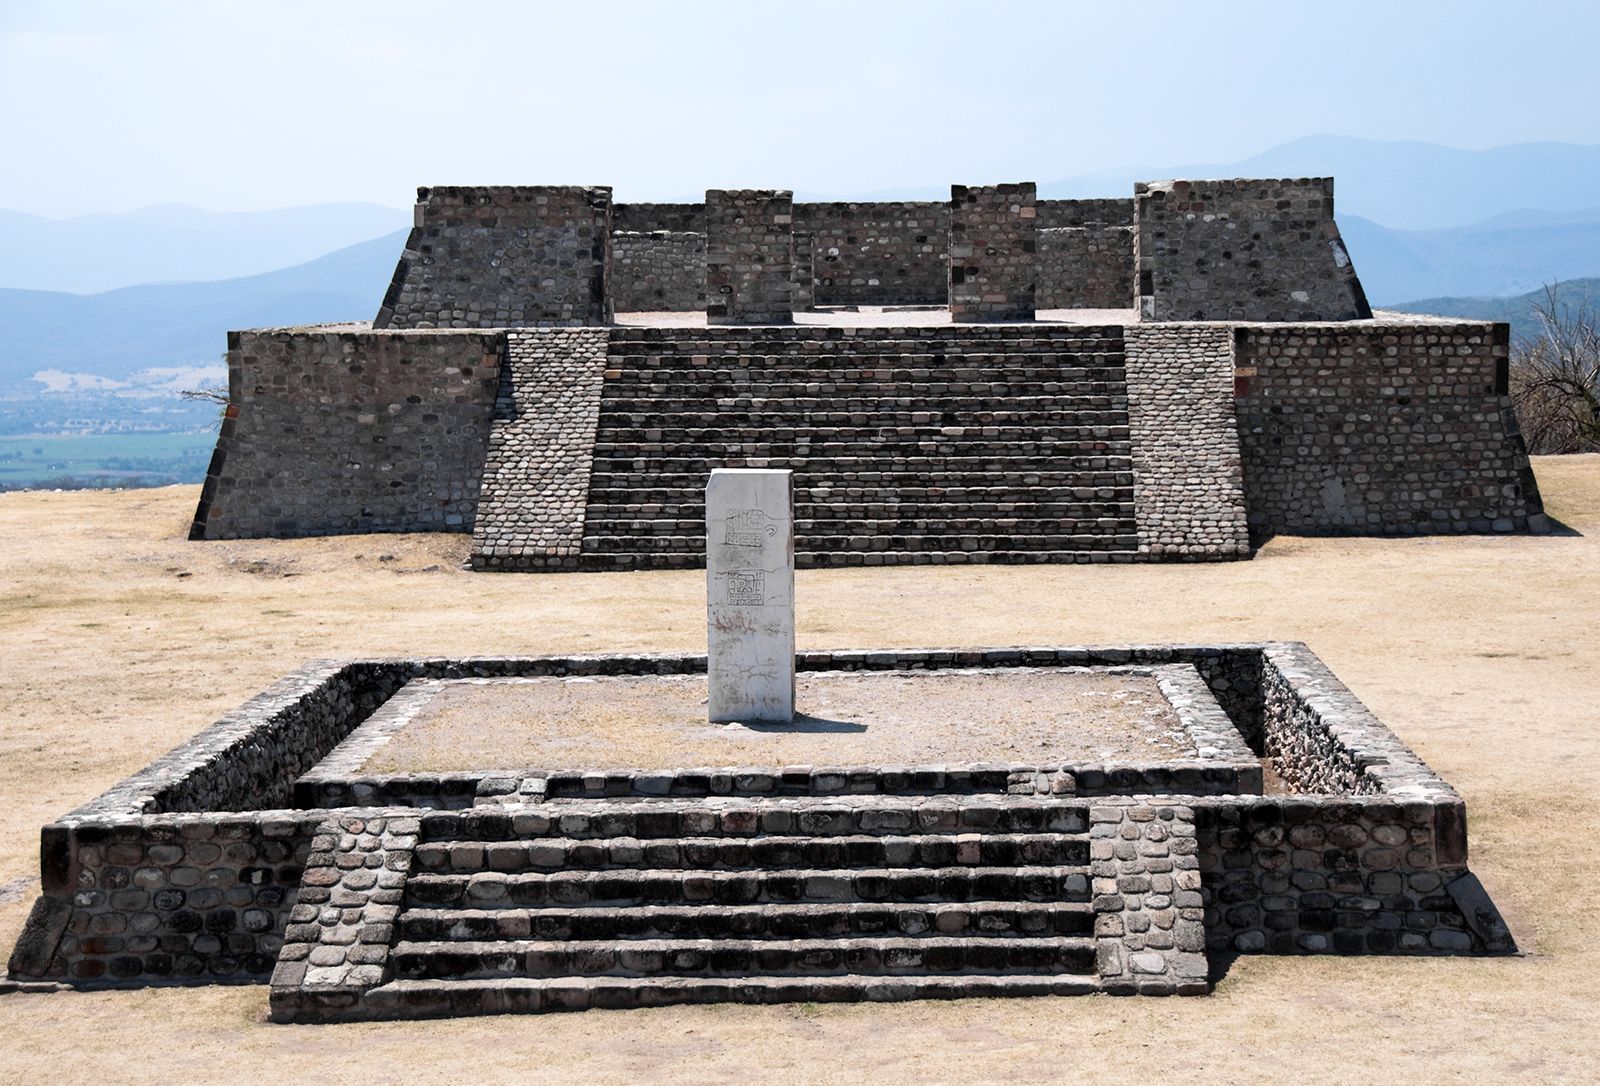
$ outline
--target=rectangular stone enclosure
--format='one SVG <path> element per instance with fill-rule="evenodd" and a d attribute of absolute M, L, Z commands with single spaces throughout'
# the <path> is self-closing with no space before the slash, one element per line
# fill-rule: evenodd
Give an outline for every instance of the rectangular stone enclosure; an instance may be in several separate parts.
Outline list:
<path fill-rule="evenodd" d="M 987 186 L 952 186 L 949 250 L 949 307 L 952 322 L 1031 320 L 1035 317 L 1038 264 L 1036 190 L 1033 182 Z"/>
<path fill-rule="evenodd" d="M 709 190 L 706 194 L 706 320 L 712 324 L 791 324 L 793 310 L 794 238 L 793 193 L 786 190 Z"/>

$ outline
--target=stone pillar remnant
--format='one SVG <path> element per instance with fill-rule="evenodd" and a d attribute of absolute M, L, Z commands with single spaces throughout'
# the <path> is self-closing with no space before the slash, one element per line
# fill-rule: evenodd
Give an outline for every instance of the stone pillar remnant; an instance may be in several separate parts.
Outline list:
<path fill-rule="evenodd" d="M 710 722 L 791 722 L 794 714 L 795 654 L 792 472 L 786 470 L 718 469 L 712 472 L 706 487 L 708 655 L 708 713 Z"/>

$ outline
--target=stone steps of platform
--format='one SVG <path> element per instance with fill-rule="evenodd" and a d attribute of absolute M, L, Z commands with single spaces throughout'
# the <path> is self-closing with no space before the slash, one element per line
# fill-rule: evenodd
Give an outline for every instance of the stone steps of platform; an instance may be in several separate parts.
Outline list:
<path fill-rule="evenodd" d="M 1088 901 L 1086 868 L 1073 866 L 800 869 L 733 871 L 698 871 L 679 869 L 642 869 L 536 873 L 413 874 L 405 886 L 408 906 L 481 908 L 550 905 L 747 904 L 789 902 L 917 902 L 977 900 Z"/>
<path fill-rule="evenodd" d="M 803 541 L 810 553 L 872 553 L 877 551 L 986 553 L 1029 552 L 1071 553 L 1081 551 L 1135 551 L 1138 546 L 1137 530 L 1132 522 L 1080 527 L 1076 532 L 1026 535 L 1001 531 L 962 534 L 928 531 L 922 534 L 870 535 L 821 535 L 806 537 Z M 703 554 L 706 537 L 633 534 L 617 536 L 584 536 L 583 549 L 584 556 L 667 554 Z"/>
<path fill-rule="evenodd" d="M 1000 565 L 1129 563 L 1146 561 L 1148 557 L 1131 545 L 1124 549 L 1104 550 L 1028 551 L 1024 550 L 966 551 L 933 550 L 900 552 L 888 551 L 796 551 L 796 567 L 800 569 L 912 565 Z M 581 554 L 570 565 L 552 566 L 533 560 L 525 568 L 574 568 L 594 572 L 654 569 L 699 569 L 705 566 L 704 556 L 672 552 L 641 551 L 630 553 Z"/>
<path fill-rule="evenodd" d="M 670 906 L 507 909 L 407 909 L 398 920 L 399 938 L 411 941 L 541 939 L 714 938 L 802 938 L 973 933 L 996 937 L 1011 935 L 1056 936 L 1084 935 L 1093 932 L 1093 909 L 1085 903 L 1008 901 L 879 904 L 873 903 L 779 904 L 747 906 Z"/>
<path fill-rule="evenodd" d="M 929 539 L 960 538 L 1012 538 L 1043 539 L 1061 537 L 1097 537 L 1108 531 L 1133 531 L 1137 528 L 1132 505 L 1083 511 L 1071 516 L 1023 517 L 1012 515 L 956 519 L 931 516 L 865 520 L 850 518 L 797 521 L 795 525 L 796 545 L 808 547 L 838 538 L 863 539 L 913 537 Z M 646 520 L 618 517 L 590 519 L 584 539 L 622 541 L 636 537 L 665 545 L 669 540 L 706 542 L 704 522 L 663 518 Z"/>
<path fill-rule="evenodd" d="M 1081 804 L 1036 796 L 961 796 L 879 794 L 849 797 L 810 795 L 777 797 L 679 798 L 640 799 L 626 798 L 553 800 L 522 808 L 479 808 L 458 812 L 423 813 L 421 817 L 422 841 L 516 841 L 534 837 L 611 838 L 754 837 L 759 834 L 822 836 L 868 834 L 898 836 L 915 833 L 1087 833 L 1088 812 Z"/>
<path fill-rule="evenodd" d="M 1067 495 L 1057 498 L 1017 498 L 983 501 L 936 497 L 877 499 L 869 503 L 831 503 L 825 499 L 795 505 L 797 531 L 841 521 L 860 523 L 881 522 L 899 523 L 964 519 L 991 524 L 997 518 L 1061 519 L 1089 509 L 1100 510 L 1131 511 L 1134 505 L 1109 487 L 1105 492 Z M 703 530 L 703 503 L 597 503 L 590 507 L 589 524 L 619 522 L 676 523 L 682 527 Z"/>
<path fill-rule="evenodd" d="M 750 1004 L 864 1002 L 893 1002 L 920 999 L 991 998 L 1091 994 L 1102 990 L 1098 979 L 1092 976 L 1027 974 L 993 975 L 962 974 L 945 976 L 748 976 L 725 978 L 667 975 L 648 977 L 501 978 L 482 980 L 391 981 L 366 996 L 365 1016 L 419 1018 L 511 1013 L 532 1013 L 609 1008 L 616 1009 L 717 1002 Z"/>
<path fill-rule="evenodd" d="M 968 936 L 870 937 L 787 939 L 504 940 L 488 942 L 400 942 L 391 949 L 390 961 L 395 975 L 404 979 L 475 979 L 509 977 L 700 975 L 705 976 L 791 975 L 797 976 L 951 974 L 967 971 L 989 974 L 1086 974 L 1095 972 L 1094 940 L 1080 937 Z"/>
<path fill-rule="evenodd" d="M 866 458 L 838 463 L 834 471 L 819 470 L 811 458 L 752 457 L 736 456 L 696 463 L 679 459 L 660 472 L 634 467 L 615 457 L 594 465 L 590 495 L 604 501 L 613 499 L 612 490 L 655 495 L 673 495 L 685 500 L 703 500 L 694 494 L 703 491 L 705 477 L 715 468 L 727 466 L 787 467 L 796 472 L 797 502 L 803 493 L 836 492 L 842 497 L 855 497 L 855 490 L 937 494 L 958 491 L 1009 489 L 1022 494 L 1037 493 L 1037 488 L 1103 487 L 1132 488 L 1133 471 L 1123 458 L 1103 452 L 1076 459 L 1103 461 L 1105 466 L 1080 470 L 1058 469 L 1052 462 L 1029 459 L 951 457 L 944 463 L 889 465 Z M 697 488 L 691 485 L 697 477 L 703 481 Z"/>
<path fill-rule="evenodd" d="M 1087 842 L 1079 833 L 970 834 L 798 836 L 772 835 L 750 839 L 721 837 L 577 839 L 554 837 L 499 843 L 429 842 L 416 847 L 414 871 L 459 874 L 485 870 L 510 874 L 556 871 L 632 869 L 737 870 L 778 867 L 834 868 L 875 867 L 1085 864 L 1088 859 Z"/>

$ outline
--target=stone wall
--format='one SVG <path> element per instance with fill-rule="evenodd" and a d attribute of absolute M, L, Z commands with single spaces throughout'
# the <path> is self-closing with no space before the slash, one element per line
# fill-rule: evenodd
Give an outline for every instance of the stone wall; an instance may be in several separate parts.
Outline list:
<path fill-rule="evenodd" d="M 678 312 L 701 311 L 705 306 L 705 274 L 706 256 L 704 233 L 656 231 L 645 233 L 614 231 L 612 237 L 613 263 L 611 271 L 616 312 Z"/>
<path fill-rule="evenodd" d="M 947 205 L 932 201 L 860 202 L 803 203 L 795 205 L 796 229 L 813 235 L 817 305 L 943 305 L 947 299 L 947 257 L 950 212 Z"/>
<path fill-rule="evenodd" d="M 797 232 L 793 238 L 793 256 L 794 260 L 791 281 L 791 308 L 793 312 L 807 312 L 815 310 L 815 262 L 814 239 L 809 233 Z"/>
<path fill-rule="evenodd" d="M 1035 317 L 1037 268 L 1035 184 L 1028 182 L 990 186 L 952 186 L 950 236 L 949 303 L 952 322 L 1031 320 Z"/>
<path fill-rule="evenodd" d="M 320 535 L 363 532 L 466 531 L 472 527 L 501 360 L 504 333 L 295 329 L 230 333 L 228 407 L 191 531 L 190 539 Z"/>
<path fill-rule="evenodd" d="M 1505 324 L 1411 322 L 1353 326 L 1246 326 L 1235 330 L 1236 400 L 1251 528 L 1258 535 L 1277 533 L 1378 535 L 1539 530 L 1545 527 L 1542 505 L 1506 388 L 1509 331 Z"/>
<path fill-rule="evenodd" d="M 1084 226 L 1080 227 L 1039 228 L 1038 233 L 1038 273 L 1036 299 L 1038 309 L 1126 309 L 1136 305 L 1132 228 L 1120 226 Z"/>
<path fill-rule="evenodd" d="M 1130 198 L 1047 199 L 1036 201 L 1039 230 L 1091 226 L 1112 227 L 1132 227 L 1134 220 L 1134 200 Z"/>
<path fill-rule="evenodd" d="M 549 325 L 603 325 L 611 320 L 611 190 L 606 187 L 556 186 L 426 187 L 419 189 L 415 224 L 373 327 L 380 328 L 474 328 Z"/>
<path fill-rule="evenodd" d="M 705 671 L 703 654 L 389 660 L 307 665 L 145 769 L 41 831 L 41 893 L 9 963 L 12 977 L 44 977 L 84 984 L 262 979 L 268 974 L 289 924 L 310 922 L 297 909 L 304 867 L 331 868 L 319 886 L 359 894 L 372 887 L 345 883 L 335 853 L 356 851 L 364 869 L 383 870 L 409 834 L 410 799 L 453 808 L 520 790 L 523 782 L 450 774 L 410 778 L 396 789 L 370 788 L 351 778 L 345 796 L 370 802 L 338 809 L 286 809 L 291 802 L 336 801 L 330 781 L 307 773 L 412 680 L 541 675 L 693 674 Z M 1266 644 L 800 652 L 799 671 L 1192 664 L 1247 743 L 1275 754 L 1282 774 L 1311 791 L 1293 795 L 1185 795 L 1165 822 L 1194 817 L 1209 940 L 1215 950 L 1350 953 L 1504 951 L 1511 942 L 1467 866 L 1466 817 L 1461 799 L 1389 731 L 1302 645 Z M 915 768 L 882 771 L 873 788 L 838 770 L 806 770 L 798 784 L 809 793 L 959 789 L 995 767 Z M 574 775 L 562 788 L 570 795 L 723 794 L 732 788 L 732 776 L 684 769 L 676 787 L 655 775 Z M 1138 905 L 1099 903 L 1098 916 L 1192 907 L 1162 900 L 1161 861 L 1187 853 L 1135 846 L 1135 856 L 1099 856 L 1097 860 L 1154 860 L 1139 870 L 1106 868 L 1096 876 L 1150 880 L 1116 888 L 1139 897 Z M 1095 815 L 1095 824 L 1141 823 L 1131 836 L 1118 827 L 1100 839 L 1156 842 L 1188 835 L 1145 833 L 1145 816 Z M 1005 775 L 988 787 L 1038 795 L 1038 783 Z M 1137 779 L 1095 782 L 1080 771 L 1077 785 L 1139 788 Z M 360 820 L 340 826 L 340 842 L 327 842 L 329 818 Z M 1148 941 L 1129 952 L 1174 949 Z M 1189 771 L 1172 766 L 1173 785 Z"/>
<path fill-rule="evenodd" d="M 531 555 L 545 568 L 560 568 L 568 558 L 574 563 L 581 548 L 601 391 L 607 365 L 608 332 L 602 329 L 513 331 L 509 333 L 475 525 L 471 561 L 474 569 L 523 568 Z"/>
<path fill-rule="evenodd" d="M 1332 179 L 1169 181 L 1136 185 L 1135 247 L 1141 315 L 1145 320 L 1331 321 L 1369 318 L 1372 314 L 1335 223 Z"/>
<path fill-rule="evenodd" d="M 1125 329 L 1126 366 L 1140 552 L 1154 558 L 1191 560 L 1246 556 L 1250 553 L 1239 437 L 1232 399 L 1233 379 L 1232 337 L 1227 327 L 1136 324 Z"/>
<path fill-rule="evenodd" d="M 613 231 L 644 233 L 660 231 L 704 234 L 706 230 L 705 204 L 701 203 L 615 203 L 613 207 Z"/>
<path fill-rule="evenodd" d="M 706 288 L 708 324 L 782 324 L 792 322 L 793 226 L 793 194 L 785 190 L 711 190 L 706 193 L 707 243 Z"/>

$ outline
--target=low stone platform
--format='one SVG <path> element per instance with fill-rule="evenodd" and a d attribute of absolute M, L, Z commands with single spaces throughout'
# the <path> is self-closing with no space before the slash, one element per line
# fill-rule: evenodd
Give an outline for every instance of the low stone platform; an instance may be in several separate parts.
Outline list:
<path fill-rule="evenodd" d="M 366 774 L 446 772 L 488 768 L 556 767 L 674 769 L 690 766 L 892 765 L 1035 762 L 1042 765 L 1097 761 L 1123 763 L 1192 760 L 1230 753 L 1247 760 L 1252 757 L 1191 667 L 1136 669 L 957 669 L 935 673 L 878 674 L 851 672 L 805 673 L 796 680 L 802 714 L 791 724 L 706 724 L 706 683 L 702 676 L 626 676 L 507 679 L 418 680 L 401 691 L 329 756 L 328 764 Z"/>

